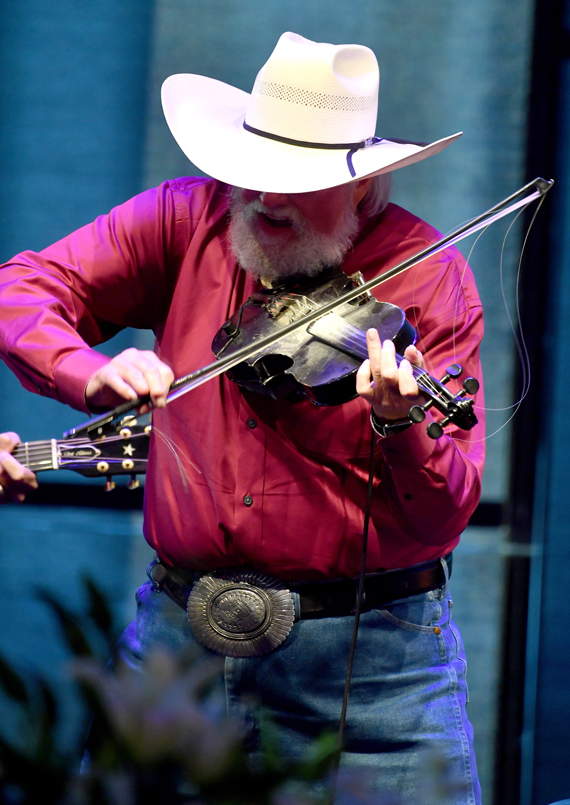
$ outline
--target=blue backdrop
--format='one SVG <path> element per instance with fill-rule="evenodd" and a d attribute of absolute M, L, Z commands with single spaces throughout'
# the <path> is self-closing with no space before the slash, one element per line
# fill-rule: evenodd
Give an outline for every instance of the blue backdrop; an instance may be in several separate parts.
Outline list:
<path fill-rule="evenodd" d="M 281 4 L 262 0 L 106 0 L 23 0 L 0 7 L 0 108 L 0 259 L 26 248 L 39 249 L 141 190 L 172 176 L 195 172 L 167 132 L 158 101 L 160 82 L 174 72 L 200 72 L 249 90 L 257 71 L 285 29 L 322 41 L 364 43 L 377 53 L 382 73 L 378 134 L 429 141 L 463 129 L 465 136 L 440 156 L 394 174 L 394 200 L 446 231 L 491 205 L 522 185 L 533 7 L 530 0 L 438 0 L 437 4 L 418 0 L 336 0 L 291 0 Z M 26 507 L 0 510 L 0 559 L 6 583 L 0 587 L 0 605 L 5 626 L 0 638 L 0 648 L 24 665 L 40 665 L 59 679 L 62 654 L 45 613 L 33 599 L 34 586 L 45 582 L 72 604 L 80 601 L 79 575 L 89 570 L 110 595 L 120 619 L 127 621 L 131 591 L 143 577 L 147 557 L 138 513 Z M 505 529 L 470 529 L 463 541 L 454 581 L 458 617 L 471 653 L 472 717 L 475 723 L 484 790 L 490 796 L 502 591 L 502 557 L 510 550 Z M 501 245 L 506 226 L 494 226 L 475 246 L 471 259 L 484 304 L 486 331 L 483 354 L 488 406 L 502 410 L 512 403 L 513 349 L 498 282 Z M 564 590 L 568 583 L 568 554 L 562 539 L 568 519 L 564 464 L 566 436 L 561 412 L 547 423 L 543 465 L 552 469 L 543 475 L 540 533 L 558 537 L 557 548 L 546 566 L 548 589 Z M 7 370 L 0 365 L 0 429 L 15 429 L 26 439 L 54 437 L 85 416 L 23 391 Z M 506 502 L 509 476 L 509 427 L 490 439 L 484 494 L 486 501 Z M 569 251 L 566 243 L 554 300 L 557 312 L 551 336 L 559 345 L 559 365 L 566 365 L 568 336 L 563 327 L 570 291 L 562 273 Z M 507 302 L 512 309 L 520 234 L 516 226 L 503 254 Z M 549 758 L 564 751 L 556 732 L 537 760 L 543 780 L 549 777 Z M 131 343 L 149 346 L 149 334 L 125 333 L 104 348 L 114 352 Z M 559 665 L 553 663 L 538 674 L 544 684 L 564 687 Z M 555 715 L 535 696 L 542 732 Z M 501 427 L 509 411 L 490 412 L 490 433 Z M 561 379 L 555 389 L 562 413 L 565 391 Z M 555 641 L 544 619 L 540 638 Z M 50 480 L 73 480 L 64 473 L 51 473 Z M 547 805 L 542 788 L 533 803 Z M 567 209 L 560 211 L 560 227 L 566 226 Z M 542 580 L 542 563 L 534 576 Z M 533 748 L 526 768 L 532 768 Z"/>

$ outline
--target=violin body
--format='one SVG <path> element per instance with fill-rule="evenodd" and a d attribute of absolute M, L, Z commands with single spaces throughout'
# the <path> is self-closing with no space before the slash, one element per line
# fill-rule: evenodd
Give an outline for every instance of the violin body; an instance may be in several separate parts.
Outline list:
<path fill-rule="evenodd" d="M 366 354 L 349 346 L 332 346 L 315 333 L 311 325 L 298 329 L 227 372 L 230 378 L 246 389 L 278 399 L 290 395 L 304 395 L 317 405 L 335 405 L 344 403 L 356 397 L 355 375 Z M 220 329 L 213 340 L 212 349 L 216 357 L 227 356 L 247 343 L 253 344 L 261 338 L 297 320 L 310 311 L 340 297 L 359 283 L 340 271 L 324 280 L 322 276 L 277 289 L 266 289 L 252 295 L 244 304 Z M 381 340 L 393 340 L 397 352 L 403 353 L 406 347 L 415 342 L 416 334 L 400 308 L 391 304 L 378 301 L 364 292 L 361 297 L 337 307 L 336 315 L 360 331 L 373 327 L 378 330 Z"/>

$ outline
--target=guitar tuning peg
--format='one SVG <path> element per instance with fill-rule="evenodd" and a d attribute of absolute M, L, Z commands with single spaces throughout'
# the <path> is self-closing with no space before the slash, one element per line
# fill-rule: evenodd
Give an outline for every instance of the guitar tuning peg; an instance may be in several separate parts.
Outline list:
<path fill-rule="evenodd" d="M 128 483 L 127 486 L 129 490 L 133 490 L 139 487 L 140 483 L 137 478 L 135 474 L 132 474 Z"/>
<path fill-rule="evenodd" d="M 116 487 L 116 483 L 112 480 L 112 476 L 107 476 L 107 478 L 105 486 L 105 492 L 109 492 L 115 489 Z"/>

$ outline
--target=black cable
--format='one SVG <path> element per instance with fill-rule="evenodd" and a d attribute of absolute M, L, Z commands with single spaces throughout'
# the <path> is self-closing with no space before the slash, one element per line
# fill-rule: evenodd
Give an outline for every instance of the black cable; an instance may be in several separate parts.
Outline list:
<path fill-rule="evenodd" d="M 332 770 L 332 776 L 330 794 L 330 805 L 334 805 L 340 760 L 342 751 L 350 687 L 357 640 L 360 617 L 362 606 L 365 600 L 364 589 L 368 536 L 374 476 L 374 466 L 376 439 L 375 432 L 371 430 L 368 485 L 363 532 L 361 562 L 355 609 L 355 615 L 344 690 L 342 706 L 337 739 L 337 745 Z"/>

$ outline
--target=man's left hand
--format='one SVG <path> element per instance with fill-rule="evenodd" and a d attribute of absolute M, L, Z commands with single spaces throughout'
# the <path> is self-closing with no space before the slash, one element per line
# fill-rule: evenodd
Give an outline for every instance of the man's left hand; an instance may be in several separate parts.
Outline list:
<path fill-rule="evenodd" d="M 20 442 L 19 436 L 12 432 L 0 433 L 0 504 L 11 502 L 23 502 L 27 493 L 37 488 L 38 484 L 35 475 L 27 468 L 18 462 L 11 454 L 14 449 Z"/>
<path fill-rule="evenodd" d="M 391 421 L 406 418 L 410 409 L 413 405 L 425 402 L 419 391 L 417 383 L 413 375 L 412 365 L 424 369 L 425 365 L 421 353 L 412 345 L 407 347 L 399 367 L 396 361 L 394 344 L 388 340 L 381 344 L 377 329 L 368 329 L 367 334 L 367 342 L 369 359 L 363 362 L 357 373 L 356 382 L 357 393 L 371 404 L 377 417 L 382 420 Z"/>

